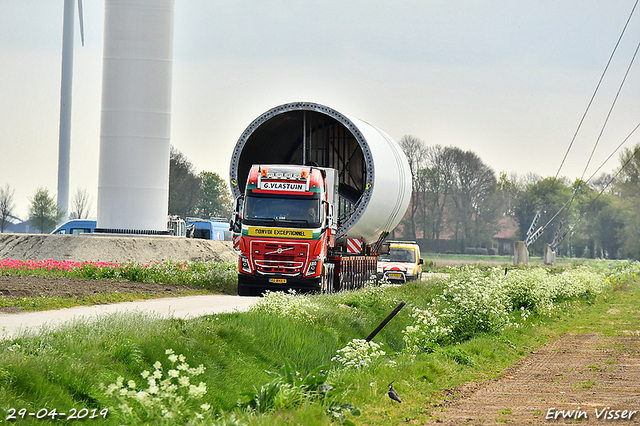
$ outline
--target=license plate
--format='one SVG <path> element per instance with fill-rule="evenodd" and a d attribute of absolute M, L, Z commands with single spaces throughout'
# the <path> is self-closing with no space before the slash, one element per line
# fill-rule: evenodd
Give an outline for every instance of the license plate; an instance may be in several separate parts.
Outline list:
<path fill-rule="evenodd" d="M 404 276 L 400 273 L 389 273 L 388 276 L 390 277 L 397 278 L 401 278 Z"/>
<path fill-rule="evenodd" d="M 271 279 L 270 277 L 269 282 L 274 283 L 286 283 L 287 281 L 286 279 L 272 278 Z"/>

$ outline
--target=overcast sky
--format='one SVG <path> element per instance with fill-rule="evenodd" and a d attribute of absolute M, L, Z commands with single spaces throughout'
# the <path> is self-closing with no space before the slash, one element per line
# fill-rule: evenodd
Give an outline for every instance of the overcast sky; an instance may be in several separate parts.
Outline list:
<path fill-rule="evenodd" d="M 432 144 L 451 145 L 472 151 L 497 172 L 536 173 L 545 177 L 554 176 L 636 0 L 436 1 L 323 0 L 319 1 L 279 0 L 249 1 L 176 0 L 175 13 L 171 143 L 191 160 L 197 170 L 215 171 L 228 181 L 228 165 L 235 142 L 251 121 L 274 106 L 299 100 L 320 103 L 379 127 L 397 140 L 408 134 Z M 0 187 L 9 184 L 15 191 L 16 214 L 26 219 L 29 201 L 38 187 L 47 187 L 53 196 L 57 190 L 57 175 L 63 0 L 0 0 Z M 100 124 L 104 1 L 84 0 L 85 47 L 80 46 L 79 30 L 76 25 L 72 113 L 70 199 L 78 188 L 86 188 L 92 199 L 92 216 L 96 213 Z M 640 11 L 636 11 L 561 174 L 572 179 L 581 176 L 620 83 L 640 40 Z M 636 63 L 630 73 L 585 177 L 591 174 L 640 121 L 640 74 Z M 602 170 L 610 171 L 620 163 L 616 155 Z M 637 134 L 626 146 L 640 142 Z"/>

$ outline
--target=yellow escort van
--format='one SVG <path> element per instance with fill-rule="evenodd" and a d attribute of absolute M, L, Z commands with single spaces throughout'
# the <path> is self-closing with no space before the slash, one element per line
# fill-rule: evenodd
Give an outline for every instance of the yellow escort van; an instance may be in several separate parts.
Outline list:
<path fill-rule="evenodd" d="M 422 276 L 422 265 L 424 261 L 420 256 L 420 249 L 417 243 L 413 241 L 388 241 L 389 249 L 384 251 L 378 256 L 377 271 L 377 275 L 378 279 L 386 279 L 391 282 L 403 283 L 414 280 L 421 280 Z"/>

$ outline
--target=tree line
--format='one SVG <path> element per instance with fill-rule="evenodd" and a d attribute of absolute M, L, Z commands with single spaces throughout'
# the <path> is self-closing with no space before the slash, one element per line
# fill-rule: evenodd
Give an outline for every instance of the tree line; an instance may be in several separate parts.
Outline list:
<path fill-rule="evenodd" d="M 169 173 L 169 197 L 168 214 L 177 215 L 183 218 L 194 216 L 205 218 L 219 217 L 230 218 L 230 214 L 232 203 L 231 195 L 224 180 L 216 173 L 205 171 L 196 174 L 195 168 L 189 160 L 179 151 L 172 146 L 170 150 Z M 33 196 L 29 198 L 28 218 L 30 222 L 30 227 L 41 233 L 51 232 L 62 221 L 66 212 L 59 208 L 53 196 L 46 187 L 38 187 Z M 7 183 L 4 187 L 0 187 L 0 232 L 4 232 L 14 220 L 20 220 L 15 215 L 15 191 Z M 79 188 L 70 204 L 69 219 L 85 219 L 91 216 L 92 203 L 86 189 Z"/>
<path fill-rule="evenodd" d="M 182 217 L 219 218 L 230 219 L 233 199 L 225 181 L 216 172 L 203 171 L 196 173 L 194 165 L 180 152 L 171 146 L 170 157 L 169 188 L 169 214 Z"/>
<path fill-rule="evenodd" d="M 494 237 L 510 219 L 517 225 L 514 238 L 523 242 L 537 212 L 541 212 L 536 227 L 544 227 L 544 234 L 529 246 L 529 252 L 541 255 L 545 243 L 551 243 L 555 233 L 566 236 L 556 251 L 560 254 L 573 257 L 626 258 L 640 259 L 640 144 L 631 149 L 623 149 L 618 167 L 610 174 L 604 173 L 597 178 L 586 182 L 578 179 L 573 182 L 566 178 L 544 178 L 535 174 L 518 175 L 502 172 L 498 175 L 473 152 L 454 147 L 437 145 L 427 146 L 421 139 L 411 136 L 404 136 L 399 142 L 408 159 L 412 178 L 412 193 L 410 205 L 400 225 L 394 232 L 396 237 L 426 240 L 435 251 L 474 252 L 491 252 L 495 242 Z"/>
<path fill-rule="evenodd" d="M 536 174 L 496 173 L 473 152 L 454 147 L 437 145 L 427 146 L 424 141 L 412 136 L 404 136 L 399 142 L 408 159 L 412 178 L 412 192 L 410 205 L 399 227 L 394 232 L 396 238 L 421 239 L 432 242 L 435 251 L 449 250 L 462 253 L 482 249 L 489 253 L 494 245 L 494 237 L 509 218 L 517 225 L 515 239 L 524 240 L 536 213 L 540 212 L 539 226 L 546 226 L 544 234 L 528 248 L 532 254 L 541 254 L 545 243 L 550 243 L 555 232 L 562 222 L 561 235 L 566 231 L 566 237 L 558 247 L 558 254 L 574 257 L 627 258 L 640 259 L 640 143 L 631 149 L 624 149 L 619 159 L 619 165 L 613 172 L 588 181 L 576 180 L 572 182 L 566 178 L 544 178 Z M 169 215 L 230 218 L 232 199 L 225 181 L 216 173 L 205 171 L 197 172 L 191 162 L 179 151 L 171 147 L 169 169 Z M 32 228 L 43 233 L 52 231 L 64 215 L 47 189 L 40 186 L 29 200 L 29 217 Z M 7 226 L 15 217 L 14 192 L 8 184 L 0 188 L 0 232 L 4 232 Z M 85 189 L 78 189 L 70 207 L 69 218 L 88 218 L 91 214 L 91 202 Z"/>

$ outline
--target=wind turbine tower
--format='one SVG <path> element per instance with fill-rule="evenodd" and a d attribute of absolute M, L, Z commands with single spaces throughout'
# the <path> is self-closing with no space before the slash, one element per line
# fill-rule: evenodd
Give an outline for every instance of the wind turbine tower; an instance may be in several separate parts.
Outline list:
<path fill-rule="evenodd" d="M 97 232 L 125 234 L 167 234 L 169 163 L 170 141 L 174 6 L 174 0 L 105 0 L 101 129 L 98 185 Z"/>
<path fill-rule="evenodd" d="M 59 142 L 58 177 L 57 200 L 58 207 L 64 211 L 64 217 L 68 217 L 69 199 L 70 142 L 71 122 L 72 84 L 73 66 L 74 20 L 75 0 L 64 0 L 63 34 L 60 111 Z M 79 16 L 82 45 L 84 45 L 84 38 L 82 4 L 82 0 L 78 0 Z"/>

